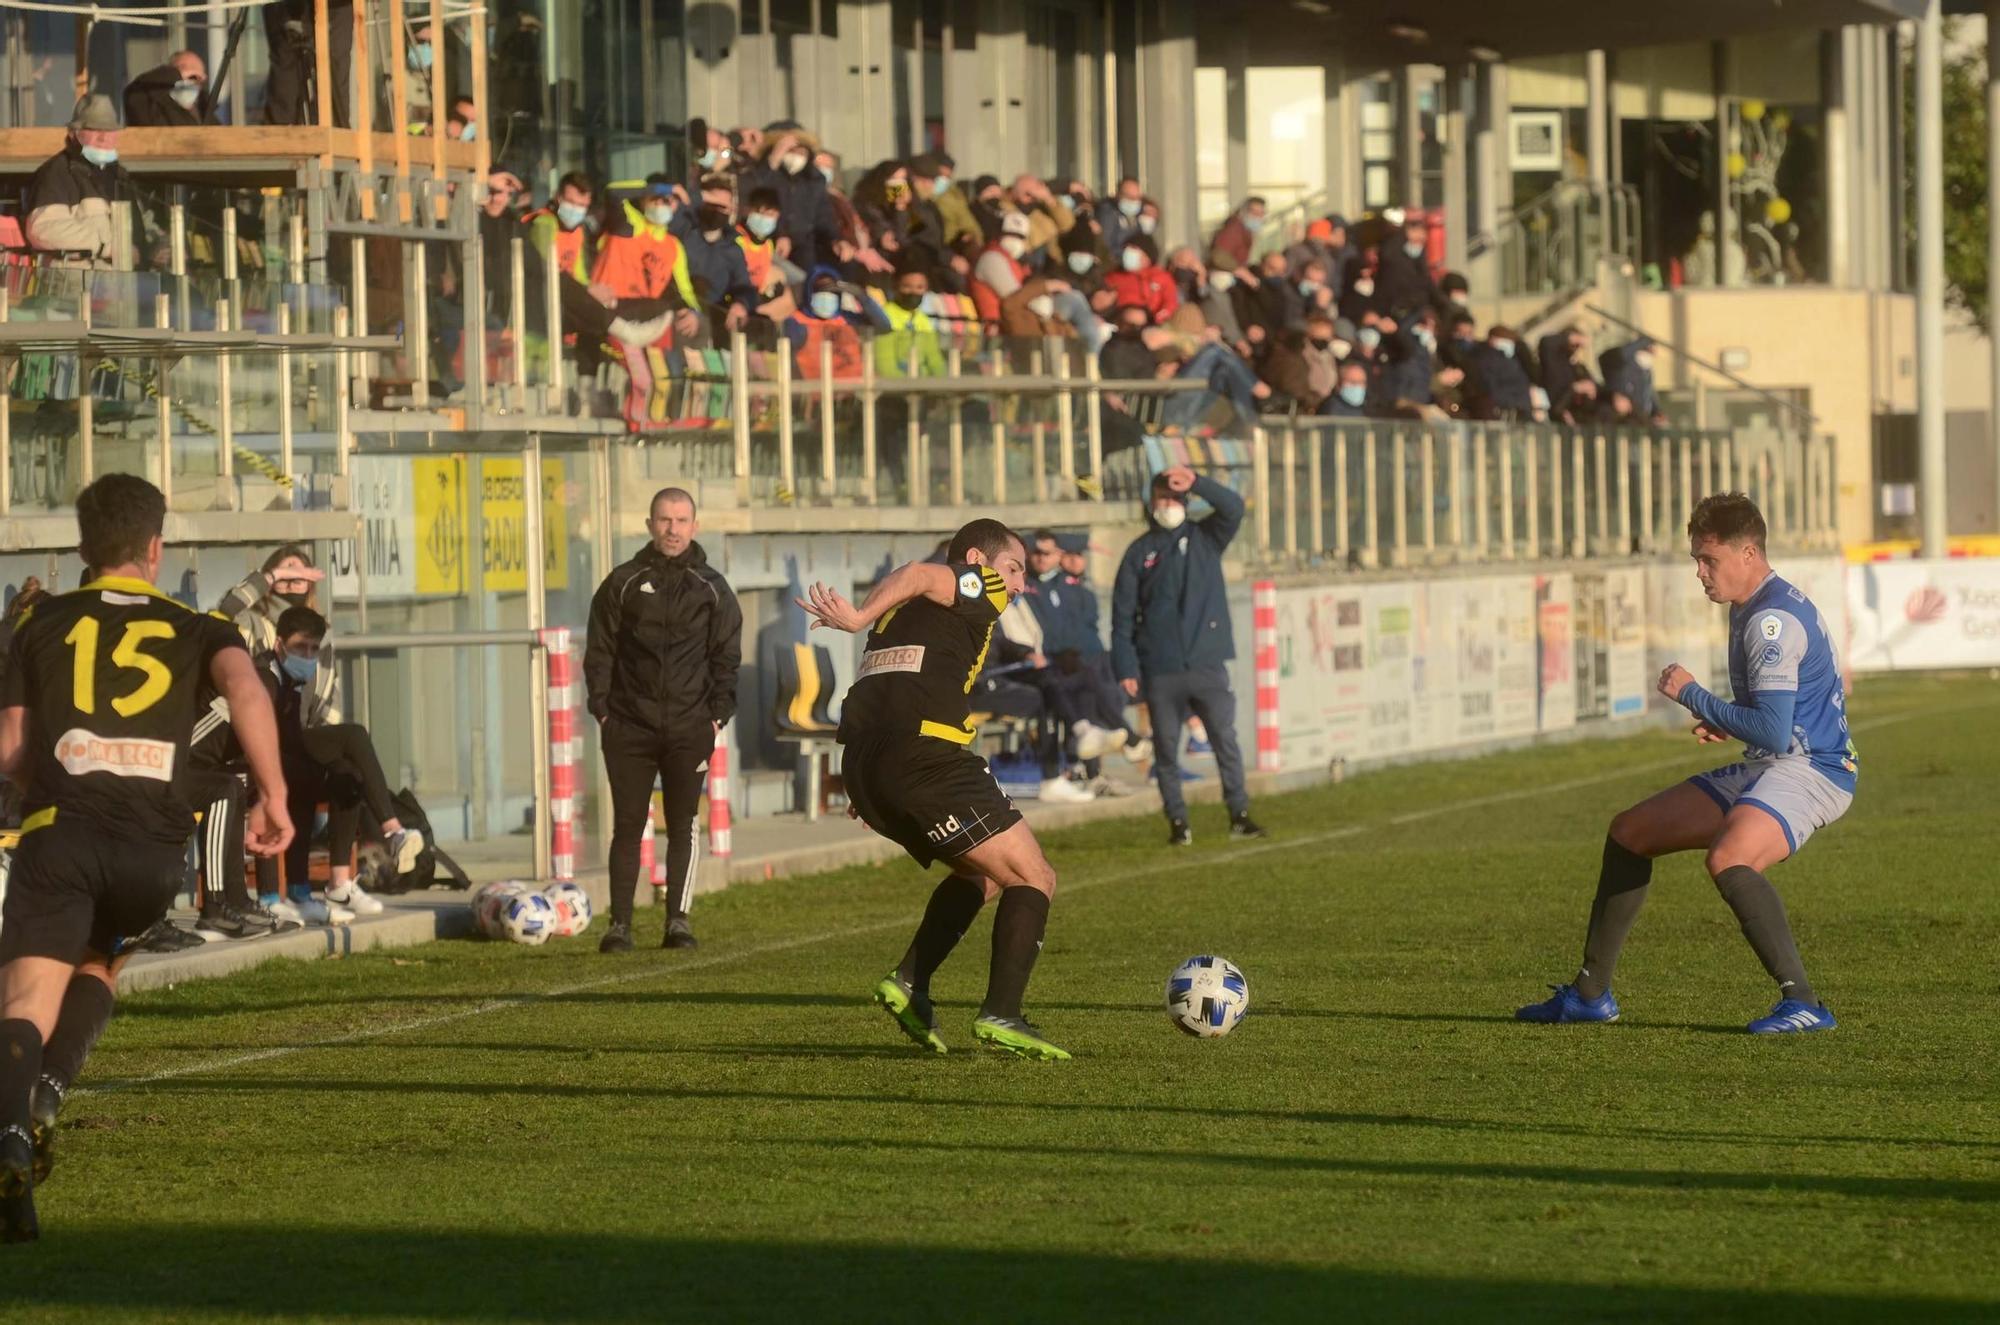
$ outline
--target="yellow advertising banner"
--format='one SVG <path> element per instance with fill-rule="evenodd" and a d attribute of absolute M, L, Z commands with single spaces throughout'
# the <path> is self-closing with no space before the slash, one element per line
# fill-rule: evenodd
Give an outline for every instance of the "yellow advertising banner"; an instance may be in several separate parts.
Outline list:
<path fill-rule="evenodd" d="M 527 548 L 526 511 L 522 459 L 488 456 L 480 461 L 483 580 L 485 590 L 493 592 L 526 592 L 527 586 L 525 563 Z M 545 586 L 550 591 L 567 589 L 568 537 L 563 461 L 547 457 L 542 461 L 541 492 Z"/>
<path fill-rule="evenodd" d="M 458 595 L 467 590 L 468 504 L 467 461 L 464 455 L 417 458 L 411 464 L 416 539 L 414 590 L 418 595 Z"/>

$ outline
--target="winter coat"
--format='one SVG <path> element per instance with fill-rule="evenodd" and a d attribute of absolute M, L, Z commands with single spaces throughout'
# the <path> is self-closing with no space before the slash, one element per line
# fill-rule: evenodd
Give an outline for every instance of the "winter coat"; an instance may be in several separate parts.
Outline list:
<path fill-rule="evenodd" d="M 1197 476 L 1189 496 L 1202 496 L 1214 510 L 1200 521 L 1191 519 L 1170 532 L 1154 521 L 1148 506 L 1149 529 L 1128 547 L 1117 573 L 1113 597 L 1112 653 L 1114 670 L 1119 680 L 1157 677 L 1222 665 L 1234 657 L 1233 638 L 1222 562 L 1224 553 L 1240 527 L 1246 510 L 1243 499 L 1227 486 L 1207 476 Z"/>
<path fill-rule="evenodd" d="M 695 731 L 726 721 L 734 714 L 743 622 L 740 607 L 724 577 L 709 565 L 698 542 L 671 559 L 649 544 L 605 578 L 592 602 L 584 667 L 589 712 L 601 721 L 614 720 L 658 736 Z"/>

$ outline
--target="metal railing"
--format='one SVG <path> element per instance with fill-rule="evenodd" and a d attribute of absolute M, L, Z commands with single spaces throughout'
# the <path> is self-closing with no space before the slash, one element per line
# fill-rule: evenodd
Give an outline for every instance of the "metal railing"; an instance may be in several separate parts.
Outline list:
<path fill-rule="evenodd" d="M 1775 539 L 1808 548 L 1835 548 L 1836 449 L 1830 436 L 1755 441 L 1713 431 L 1574 429 L 1539 424 L 1266 418 L 1257 431 L 1249 495 L 1257 555 L 1266 564 L 1303 566 L 1330 561 L 1359 569 L 1609 556 L 1676 551 L 1695 501 L 1712 492 L 1741 489 L 1758 501 Z"/>
<path fill-rule="evenodd" d="M 1640 251 L 1640 212 L 1637 191 L 1629 185 L 1576 179 L 1562 181 L 1502 219 L 1491 231 L 1473 235 L 1468 240 L 1469 260 L 1491 257 L 1497 262 L 1497 288 L 1492 292 L 1502 297 L 1538 294 L 1554 296 L 1584 290 L 1596 283 L 1599 263 L 1607 259 L 1635 259 Z"/>

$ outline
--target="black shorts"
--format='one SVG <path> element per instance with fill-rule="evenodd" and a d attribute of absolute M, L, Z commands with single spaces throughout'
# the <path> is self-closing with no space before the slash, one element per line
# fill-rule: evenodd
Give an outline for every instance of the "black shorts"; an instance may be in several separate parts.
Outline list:
<path fill-rule="evenodd" d="M 917 736 L 886 742 L 858 742 L 844 747 L 842 779 L 849 799 L 862 820 L 877 833 L 901 845 L 919 865 L 928 868 L 936 859 L 961 855 L 1016 824 L 1022 817 L 994 778 L 985 759 L 966 748 L 933 737 Z"/>
<path fill-rule="evenodd" d="M 99 824 L 60 819 L 24 835 L 14 855 L 0 925 L 0 963 L 26 956 L 49 958 L 76 964 L 90 951 L 108 957 L 117 955 L 122 940 L 135 939 L 164 917 L 186 880 L 186 847 L 108 836 Z"/>

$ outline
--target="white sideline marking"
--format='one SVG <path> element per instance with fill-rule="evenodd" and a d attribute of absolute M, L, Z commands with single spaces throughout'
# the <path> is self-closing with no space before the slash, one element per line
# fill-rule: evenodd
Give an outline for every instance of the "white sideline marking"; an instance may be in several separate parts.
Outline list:
<path fill-rule="evenodd" d="M 644 980 L 659 979 L 849 938 L 866 936 L 906 927 L 912 922 L 907 916 L 888 921 L 814 934 L 652 968 L 623 972 L 549 990 L 492 1000 L 470 1008 L 329 1037 L 302 1044 L 280 1046 L 158 1071 L 144 1076 L 71 1091 L 72 1096 L 106 1094 L 179 1078 L 208 1074 L 317 1049 L 337 1047 L 435 1027 L 597 989 Z M 1378 828 L 1399 826 L 1433 817 L 1542 795 L 1602 785 L 1685 763 L 1684 755 L 1624 767 L 1598 775 L 1521 788 L 1455 801 L 1301 837 L 1244 846 L 1230 852 L 1231 859 L 1320 845 Z M 1178 870 L 1212 866 L 1215 861 L 1197 858 L 1076 881 L 1058 888 L 1062 895 L 1096 886 L 1150 879 Z M 1945 709 L 1912 710 L 1853 724 L 1855 732 L 1877 728 L 1919 717 L 1932 717 L 1995 705 L 1974 704 Z"/>

